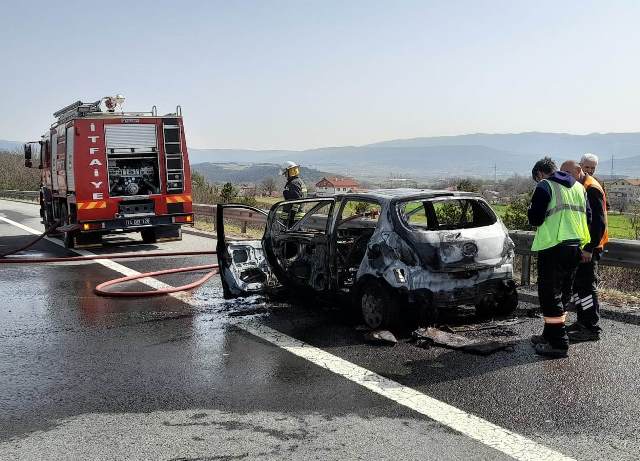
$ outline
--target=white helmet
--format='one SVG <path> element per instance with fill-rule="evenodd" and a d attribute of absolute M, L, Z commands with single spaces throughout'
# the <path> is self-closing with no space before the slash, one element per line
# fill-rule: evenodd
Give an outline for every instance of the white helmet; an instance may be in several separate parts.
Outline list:
<path fill-rule="evenodd" d="M 292 161 L 286 161 L 282 166 L 282 174 L 285 175 L 287 174 L 288 170 L 299 167 L 299 165 Z"/>

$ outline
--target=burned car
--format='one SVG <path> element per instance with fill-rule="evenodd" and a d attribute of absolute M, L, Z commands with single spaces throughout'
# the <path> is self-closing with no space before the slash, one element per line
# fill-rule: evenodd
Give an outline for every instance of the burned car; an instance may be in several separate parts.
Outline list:
<path fill-rule="evenodd" d="M 408 306 L 414 306 L 423 320 L 434 319 L 440 309 L 473 304 L 481 315 L 508 314 L 517 307 L 517 294 L 513 277 L 514 245 L 500 219 L 482 197 L 474 193 L 407 189 L 393 189 L 278 202 L 267 213 L 256 208 L 235 204 L 217 205 L 217 246 L 223 290 L 226 298 L 286 291 L 300 293 L 307 291 L 313 295 L 347 295 L 361 310 L 364 321 L 372 329 L 394 324 Z M 264 230 L 249 236 L 246 229 L 263 222 Z"/>

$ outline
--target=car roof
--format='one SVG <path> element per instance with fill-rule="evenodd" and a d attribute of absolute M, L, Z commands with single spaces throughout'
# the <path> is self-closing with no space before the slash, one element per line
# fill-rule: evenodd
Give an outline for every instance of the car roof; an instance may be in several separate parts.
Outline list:
<path fill-rule="evenodd" d="M 396 201 L 405 199 L 409 200 L 414 199 L 428 199 L 438 197 L 444 197 L 448 196 L 455 197 L 479 197 L 477 193 L 457 191 L 426 189 L 403 188 L 396 189 L 380 189 L 363 192 L 336 194 L 336 197 L 355 197 L 370 198 L 380 200 L 392 200 Z"/>

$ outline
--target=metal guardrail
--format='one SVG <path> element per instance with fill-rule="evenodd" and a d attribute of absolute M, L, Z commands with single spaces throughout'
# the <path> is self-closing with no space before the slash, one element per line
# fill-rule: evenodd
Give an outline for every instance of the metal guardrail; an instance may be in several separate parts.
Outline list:
<path fill-rule="evenodd" d="M 605 248 L 605 252 L 600 262 L 601 265 L 629 268 L 640 268 L 640 240 L 611 239 Z M 531 268 L 532 258 L 536 253 L 530 250 L 534 236 L 534 232 L 526 231 L 510 231 L 509 234 L 515 244 L 515 254 L 522 258 L 521 285 L 529 285 L 531 280 Z M 241 232 L 246 233 L 248 224 L 262 224 L 266 221 L 263 215 L 244 209 L 236 209 L 230 208 L 225 213 L 225 217 L 241 222 Z M 211 219 L 215 227 L 217 211 L 217 205 L 193 203 L 193 211 L 195 215 Z M 38 199 L 39 191 L 0 190 L 0 197 L 34 200 Z"/>
<path fill-rule="evenodd" d="M 31 191 L 9 190 L 0 190 L 0 198 L 4 198 L 21 200 L 25 200 L 37 202 L 39 200 L 40 192 L 38 191 Z"/>
<path fill-rule="evenodd" d="M 266 220 L 264 215 L 245 209 L 240 209 L 228 208 L 224 214 L 226 219 L 232 219 L 241 223 L 241 232 L 246 233 L 248 224 L 264 224 Z M 193 213 L 197 216 L 207 217 L 211 219 L 215 230 L 217 214 L 217 205 L 199 204 L 194 203 L 192 206 Z"/>
<path fill-rule="evenodd" d="M 640 240 L 610 239 L 608 243 L 605 247 L 605 251 L 599 264 L 606 266 L 614 266 L 628 268 L 640 268 Z M 521 285 L 529 285 L 531 277 L 531 259 L 536 253 L 531 251 L 531 247 L 535 233 L 530 231 L 510 231 L 510 235 L 516 246 L 515 251 L 522 259 Z"/>

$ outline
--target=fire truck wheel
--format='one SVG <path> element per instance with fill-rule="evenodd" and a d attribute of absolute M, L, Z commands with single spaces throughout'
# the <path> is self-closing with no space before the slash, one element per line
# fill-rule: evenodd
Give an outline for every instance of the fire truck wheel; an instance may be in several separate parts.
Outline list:
<path fill-rule="evenodd" d="M 63 232 L 63 241 L 65 248 L 71 249 L 75 247 L 75 232 Z M 60 217 L 61 225 L 69 224 L 69 218 L 67 206 L 63 203 L 64 204 L 60 204 Z"/>
<path fill-rule="evenodd" d="M 151 229 L 145 229 L 141 230 L 141 234 L 143 242 L 148 244 L 155 243 L 157 242 L 156 232 L 154 228 L 149 228 Z"/>

